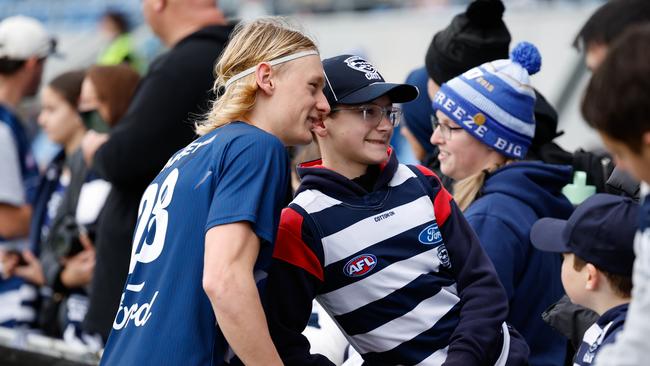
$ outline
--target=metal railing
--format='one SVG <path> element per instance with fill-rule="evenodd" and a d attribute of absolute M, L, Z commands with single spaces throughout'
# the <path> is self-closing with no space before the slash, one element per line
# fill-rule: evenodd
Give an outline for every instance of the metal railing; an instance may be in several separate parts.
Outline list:
<path fill-rule="evenodd" d="M 99 352 L 94 352 L 83 344 L 79 343 L 67 343 L 62 340 L 44 336 L 33 332 L 32 330 L 21 328 L 10 328 L 0 327 L 0 364 L 5 365 L 31 365 L 35 366 L 44 365 L 98 365 L 100 357 Z"/>

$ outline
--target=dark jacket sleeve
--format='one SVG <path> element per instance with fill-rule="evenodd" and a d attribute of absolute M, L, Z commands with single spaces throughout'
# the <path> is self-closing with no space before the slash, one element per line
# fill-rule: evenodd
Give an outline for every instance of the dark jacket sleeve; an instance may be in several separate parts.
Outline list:
<path fill-rule="evenodd" d="M 191 141 L 195 134 L 188 114 L 197 109 L 196 105 L 201 99 L 196 98 L 197 91 L 187 89 L 195 86 L 179 81 L 178 77 L 161 70 L 154 70 L 142 80 L 127 112 L 112 131 L 109 140 L 99 148 L 94 157 L 93 167 L 102 178 L 117 186 L 127 187 L 137 190 L 143 190 L 157 174 L 170 156 L 176 151 Z"/>
<path fill-rule="evenodd" d="M 599 315 L 593 311 L 580 305 L 573 304 L 566 294 L 560 300 L 550 306 L 542 315 L 543 320 L 570 341 L 576 351 L 582 343 L 583 337 L 586 330 L 594 324 L 598 319 Z"/>
<path fill-rule="evenodd" d="M 467 220 L 478 235 L 481 244 L 494 266 L 501 282 L 505 289 L 508 299 L 512 299 L 514 295 L 517 278 L 521 278 L 521 274 L 524 270 L 527 255 L 526 248 L 522 243 L 527 243 L 526 238 L 521 237 L 505 222 L 500 218 L 487 214 L 474 214 L 468 216 Z"/>
<path fill-rule="evenodd" d="M 438 178 L 429 171 L 421 168 L 433 189 L 434 209 L 437 221 L 451 261 L 451 269 L 456 278 L 461 307 L 459 323 L 451 337 L 447 357 L 444 365 L 480 365 L 493 364 L 500 352 L 501 340 L 501 324 L 506 320 L 508 313 L 508 304 L 505 292 L 489 259 L 483 250 L 476 235 L 453 200 L 451 196 L 441 184 Z"/>
<path fill-rule="evenodd" d="M 269 329 L 275 345 L 285 365 L 334 365 L 324 356 L 310 354 L 310 343 L 302 334 L 308 323 L 311 314 L 312 302 L 323 282 L 322 250 L 314 250 L 314 240 L 303 216 L 294 209 L 290 207 L 283 210 L 275 246 L 273 258 L 266 286 L 264 303 Z"/>

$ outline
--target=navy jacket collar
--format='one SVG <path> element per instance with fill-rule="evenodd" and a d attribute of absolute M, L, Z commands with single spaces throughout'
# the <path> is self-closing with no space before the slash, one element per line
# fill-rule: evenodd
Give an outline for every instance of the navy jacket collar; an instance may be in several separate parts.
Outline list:
<path fill-rule="evenodd" d="M 322 160 L 319 159 L 301 164 L 296 168 L 301 179 L 301 184 L 295 195 L 305 190 L 316 189 L 332 197 L 342 200 L 362 197 L 372 193 L 367 191 L 358 184 L 342 175 L 322 165 Z M 388 156 L 387 160 L 383 163 L 379 165 L 380 172 L 374 187 L 375 192 L 387 186 L 395 173 L 399 164 L 396 157 L 390 148 L 387 150 Z"/>
<path fill-rule="evenodd" d="M 597 324 L 602 328 L 610 322 L 614 321 L 615 322 L 624 321 L 626 316 L 629 304 L 623 304 L 614 307 L 603 313 L 601 317 L 598 319 Z"/>

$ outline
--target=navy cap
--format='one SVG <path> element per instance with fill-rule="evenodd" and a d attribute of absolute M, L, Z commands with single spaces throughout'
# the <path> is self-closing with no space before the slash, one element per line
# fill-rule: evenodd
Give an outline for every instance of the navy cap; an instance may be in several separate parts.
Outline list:
<path fill-rule="evenodd" d="M 607 272 L 631 277 L 633 264 L 635 257 L 633 249 L 634 236 L 636 231 L 639 208 L 638 203 L 627 197 L 605 194 L 597 194 L 590 197 L 579 206 L 567 220 L 548 218 L 539 219 L 533 226 L 530 235 L 531 243 L 540 250 L 554 252 L 569 252 Z"/>
<path fill-rule="evenodd" d="M 355 105 L 370 102 L 384 95 L 388 96 L 393 103 L 404 103 L 416 99 L 419 93 L 417 87 L 407 84 L 399 84 L 387 83 L 374 66 L 360 56 L 348 55 L 342 55 L 323 60 L 323 64 L 326 80 L 324 91 L 330 106 L 341 104 Z"/>

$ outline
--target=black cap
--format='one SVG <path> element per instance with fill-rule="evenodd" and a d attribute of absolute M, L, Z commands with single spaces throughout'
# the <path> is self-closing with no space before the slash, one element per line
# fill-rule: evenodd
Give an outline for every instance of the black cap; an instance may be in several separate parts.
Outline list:
<path fill-rule="evenodd" d="M 449 26 L 435 34 L 425 56 L 425 64 L 429 76 L 439 85 L 465 72 L 486 62 L 509 58 L 508 50 L 511 39 L 510 34 L 502 18 L 505 8 L 501 0 L 477 0 L 469 4 L 465 13 L 456 15 Z"/>
<path fill-rule="evenodd" d="M 539 219 L 533 226 L 530 235 L 531 243 L 540 250 L 554 252 L 571 253 L 605 271 L 615 274 L 631 276 L 634 259 L 633 245 L 639 211 L 639 205 L 630 198 L 606 194 L 597 194 L 590 197 L 579 206 L 567 220 L 548 218 Z"/>
<path fill-rule="evenodd" d="M 355 105 L 370 102 L 384 95 L 388 96 L 393 103 L 404 103 L 416 99 L 418 95 L 418 90 L 414 85 L 387 83 L 375 67 L 360 56 L 348 55 L 341 55 L 323 60 L 323 64 L 326 80 L 324 91 L 330 106 L 341 104 Z"/>

